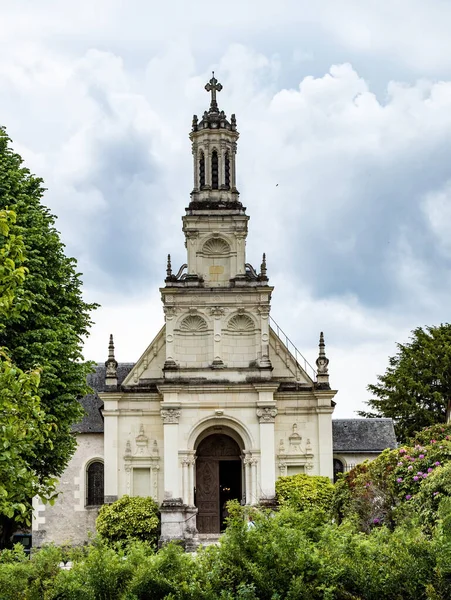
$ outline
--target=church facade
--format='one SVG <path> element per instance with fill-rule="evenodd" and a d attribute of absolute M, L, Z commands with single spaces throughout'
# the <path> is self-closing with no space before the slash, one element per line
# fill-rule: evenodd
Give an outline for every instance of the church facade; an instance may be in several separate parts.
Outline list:
<path fill-rule="evenodd" d="M 335 392 L 330 387 L 324 339 L 321 332 L 315 370 L 293 349 L 269 316 L 272 292 L 264 253 L 260 267 L 255 268 L 245 260 L 249 218 L 239 196 L 236 181 L 237 126 L 234 114 L 230 119 L 218 108 L 217 94 L 222 88 L 214 76 L 206 86 L 211 95 L 210 107 L 200 119 L 194 116 L 190 135 L 193 158 L 193 188 L 191 200 L 182 219 L 187 255 L 186 263 L 173 271 L 170 256 L 161 293 L 165 323 L 135 365 L 117 365 L 111 336 L 108 360 L 92 377 L 96 394 L 84 400 L 87 411 L 84 427 L 78 428 L 79 447 L 61 481 L 62 494 L 54 507 L 35 504 L 34 535 L 36 546 L 47 541 L 81 543 L 94 528 L 96 509 L 103 502 L 110 503 L 126 494 L 152 496 L 161 506 L 161 540 L 179 539 L 193 548 L 202 536 L 218 534 L 224 526 L 225 504 L 232 497 L 247 505 L 274 503 L 276 478 L 300 472 L 334 478 L 332 419 Z M 65 515 L 65 524 L 57 523 Z"/>

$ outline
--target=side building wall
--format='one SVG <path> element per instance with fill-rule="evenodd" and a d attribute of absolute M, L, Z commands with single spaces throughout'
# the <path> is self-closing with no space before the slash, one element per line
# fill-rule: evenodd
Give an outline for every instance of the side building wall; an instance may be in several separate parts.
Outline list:
<path fill-rule="evenodd" d="M 99 433 L 77 434 L 78 447 L 61 477 L 58 487 L 59 495 L 54 505 L 44 504 L 36 497 L 33 501 L 33 521 L 32 525 L 33 547 L 39 547 L 45 544 L 53 543 L 57 545 L 81 545 L 88 542 L 89 533 L 95 533 L 95 523 L 98 513 L 99 507 L 86 507 L 86 471 L 89 464 L 95 460 L 103 461 L 104 451 L 103 434 Z"/>
<path fill-rule="evenodd" d="M 334 451 L 333 458 L 341 461 L 343 465 L 345 472 L 349 470 L 358 464 L 365 462 L 367 460 L 371 461 L 378 457 L 381 451 L 375 452 L 364 452 L 366 451 L 358 452 L 346 452 Z"/>

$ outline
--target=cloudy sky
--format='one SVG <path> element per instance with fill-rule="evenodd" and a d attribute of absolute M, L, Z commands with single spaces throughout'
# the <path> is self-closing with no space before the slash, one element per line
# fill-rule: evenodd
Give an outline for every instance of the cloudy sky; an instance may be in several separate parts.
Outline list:
<path fill-rule="evenodd" d="M 171 252 L 174 267 L 186 261 L 180 221 L 192 187 L 192 160 L 188 136 L 193 113 L 201 114 L 209 102 L 203 87 L 213 68 L 224 87 L 218 99 L 226 114 L 236 113 L 240 135 L 237 172 L 242 201 L 251 217 L 247 251 L 248 262 L 258 265 L 263 251 L 267 252 L 270 281 L 275 287 L 271 314 L 311 363 L 316 359 L 319 330 L 325 330 L 332 386 L 338 389 L 336 417 L 353 416 L 367 398 L 366 386 L 384 371 L 397 341 L 406 341 L 412 328 L 449 321 L 451 276 L 451 3 L 447 0 L 314 0 L 229 0 L 225 2 L 170 0 L 57 0 L 0 0 L 0 120 L 31 170 L 44 178 L 48 190 L 45 202 L 58 217 L 58 225 L 69 254 L 77 258 L 84 278 L 86 300 L 100 302 L 85 357 L 105 361 L 109 332 L 115 333 L 117 360 L 135 362 L 164 322 L 158 289 L 165 277 L 165 255 Z"/>

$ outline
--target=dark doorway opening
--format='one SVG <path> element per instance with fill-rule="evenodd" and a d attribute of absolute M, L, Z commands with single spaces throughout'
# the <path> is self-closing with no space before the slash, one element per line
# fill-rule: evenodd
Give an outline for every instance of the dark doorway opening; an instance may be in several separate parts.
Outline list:
<path fill-rule="evenodd" d="M 242 495 L 241 486 L 241 460 L 224 460 L 219 462 L 219 487 L 221 512 L 220 525 L 220 530 L 223 531 L 226 526 L 225 518 L 229 515 L 225 504 L 229 501 L 234 499 L 241 500 Z"/>
<path fill-rule="evenodd" d="M 344 466 L 342 461 L 338 459 L 334 459 L 333 462 L 334 479 L 334 483 L 336 483 L 339 474 L 344 472 Z"/>
<path fill-rule="evenodd" d="M 196 472 L 196 505 L 198 509 L 197 526 L 199 533 L 208 534 L 219 533 L 224 530 L 227 515 L 226 502 L 232 499 L 242 500 L 242 472 L 241 451 L 239 445 L 228 435 L 217 433 L 209 436 L 202 440 L 197 449 Z"/>

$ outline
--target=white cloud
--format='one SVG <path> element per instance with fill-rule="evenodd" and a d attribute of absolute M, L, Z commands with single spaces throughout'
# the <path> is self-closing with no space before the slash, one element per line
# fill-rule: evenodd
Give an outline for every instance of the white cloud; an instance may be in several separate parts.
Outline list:
<path fill-rule="evenodd" d="M 325 331 L 331 358 L 332 384 L 340 388 L 340 410 L 349 413 L 367 396 L 364 388 L 384 369 L 395 342 L 405 340 L 410 328 L 445 320 L 451 284 L 449 270 L 451 217 L 448 157 L 451 151 L 451 74 L 446 63 L 451 43 L 445 24 L 449 8 L 440 2 L 399 1 L 385 7 L 379 2 L 232 2 L 211 27 L 211 5 L 202 0 L 193 8 L 184 2 L 152 3 L 103 0 L 96 2 L 27 4 L 27 12 L 12 2 L 5 11 L 1 34 L 10 51 L 0 57 L 1 94 L 0 109 L 16 148 L 35 172 L 44 177 L 49 190 L 45 201 L 55 213 L 69 252 L 76 255 L 84 272 L 89 300 L 102 302 L 85 354 L 100 361 L 105 356 L 109 332 L 114 332 L 119 360 L 136 360 L 164 320 L 157 291 L 164 278 L 166 253 L 171 252 L 174 264 L 186 262 L 180 218 L 189 199 L 192 182 L 189 132 L 192 113 L 202 113 L 209 101 L 203 87 L 213 67 L 225 88 L 218 97 L 222 109 L 237 114 L 239 132 L 238 177 L 242 200 L 251 217 L 247 260 L 257 265 L 266 250 L 271 281 L 276 284 L 273 302 L 274 317 L 313 364 L 319 330 Z M 395 81 L 379 71 L 388 59 L 399 70 Z M 314 27 L 315 39 L 300 47 L 299 40 Z M 384 93 L 376 93 L 372 80 L 376 75 L 383 80 Z M 418 81 L 402 65 L 419 66 Z"/>
<path fill-rule="evenodd" d="M 440 249 L 447 258 L 451 258 L 451 179 L 445 183 L 441 189 L 433 191 L 426 195 L 424 200 L 423 207 L 431 229 L 437 240 Z"/>

